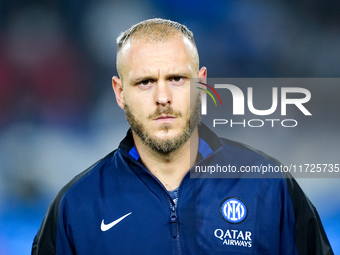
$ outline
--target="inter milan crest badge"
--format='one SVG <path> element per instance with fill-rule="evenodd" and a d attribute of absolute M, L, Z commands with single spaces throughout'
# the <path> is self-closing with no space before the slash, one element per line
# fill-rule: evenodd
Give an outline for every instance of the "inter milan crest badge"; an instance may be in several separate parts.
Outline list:
<path fill-rule="evenodd" d="M 231 197 L 227 198 L 221 203 L 220 208 L 220 213 L 223 219 L 228 222 L 233 224 L 237 224 L 243 222 L 246 218 L 248 214 L 248 210 L 246 204 L 238 198 L 234 197 Z"/>

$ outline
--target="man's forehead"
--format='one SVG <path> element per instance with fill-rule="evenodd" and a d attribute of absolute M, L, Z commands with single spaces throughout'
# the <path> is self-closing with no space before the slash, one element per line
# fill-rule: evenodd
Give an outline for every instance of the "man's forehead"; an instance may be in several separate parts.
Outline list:
<path fill-rule="evenodd" d="M 193 59 L 188 51 L 183 46 L 181 47 L 176 44 L 169 45 L 162 45 L 159 47 L 152 45 L 148 45 L 144 48 L 143 46 L 139 47 L 138 49 L 131 47 L 131 53 L 127 55 L 125 63 L 126 69 L 130 69 L 128 71 L 130 74 L 133 70 L 134 75 L 140 76 L 141 75 L 149 75 L 154 77 L 154 78 L 169 74 L 181 76 L 187 76 L 194 71 L 194 63 Z"/>
<path fill-rule="evenodd" d="M 126 73 L 128 73 L 129 80 L 132 82 L 139 82 L 146 79 L 157 79 L 163 77 L 167 78 L 170 77 L 176 76 L 185 77 L 191 77 L 192 75 L 192 68 L 188 62 L 187 64 L 183 65 L 177 65 L 173 64 L 164 66 L 161 66 L 157 68 L 143 67 L 138 70 L 133 70 L 135 71 L 130 70 Z"/>
<path fill-rule="evenodd" d="M 157 48 L 157 46 L 163 46 L 167 45 L 167 47 L 171 47 L 169 50 L 173 49 L 173 47 L 177 47 L 175 48 L 178 49 L 179 54 L 182 47 L 183 51 L 181 52 L 189 54 L 196 61 L 198 61 L 198 54 L 196 48 L 193 44 L 188 38 L 182 36 L 178 37 L 175 37 L 171 40 L 160 42 L 155 42 L 148 40 L 138 40 L 136 41 L 132 40 L 128 40 L 123 46 L 117 56 L 117 64 L 123 64 L 122 62 L 131 57 L 131 56 L 130 52 L 135 53 L 135 51 L 143 51 L 145 48 L 145 52 L 151 48 Z M 166 44 L 171 43 L 174 45 L 169 46 Z"/>
<path fill-rule="evenodd" d="M 184 57 L 188 59 L 185 69 L 189 69 L 193 76 L 198 71 L 199 67 L 199 62 L 198 53 L 195 45 L 187 38 L 185 36 L 179 35 L 180 36 L 174 37 L 170 40 L 163 41 L 139 40 L 127 40 L 118 53 L 117 58 L 117 65 L 120 77 L 123 80 L 131 78 L 130 74 L 131 72 L 130 68 L 136 64 L 136 57 L 142 60 L 147 56 L 152 56 L 155 51 L 156 53 L 156 48 L 160 48 L 159 52 L 165 56 L 163 53 L 169 52 L 168 57 L 163 58 L 166 59 L 171 58 L 179 58 Z M 140 55 L 144 50 L 144 54 Z M 138 63 L 139 66 L 142 63 Z M 161 46 L 166 46 L 165 48 Z"/>
<path fill-rule="evenodd" d="M 179 34 L 170 38 L 169 36 L 165 39 L 154 40 L 154 39 L 146 37 L 140 37 L 142 38 L 136 37 L 132 37 L 127 40 L 125 44 L 121 47 L 120 51 L 123 55 L 127 53 L 134 47 L 138 47 L 141 45 L 162 45 L 163 43 L 174 42 L 182 42 L 188 47 L 192 47 L 193 45 L 191 41 L 187 38 Z"/>

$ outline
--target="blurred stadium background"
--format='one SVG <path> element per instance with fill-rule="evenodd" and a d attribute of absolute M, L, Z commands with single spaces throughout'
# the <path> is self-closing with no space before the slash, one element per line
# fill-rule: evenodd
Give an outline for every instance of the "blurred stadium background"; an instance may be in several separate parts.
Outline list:
<path fill-rule="evenodd" d="M 59 189 L 75 175 L 114 149 L 125 134 L 128 127 L 123 113 L 116 104 L 114 94 L 111 88 L 111 77 L 116 74 L 115 64 L 116 36 L 135 23 L 148 18 L 159 17 L 172 19 L 185 24 L 194 32 L 201 59 L 201 65 L 207 66 L 209 77 L 340 77 L 340 2 L 315 0 L 242 1 L 230 0 L 193 1 L 181 0 L 128 0 L 122 1 L 94 0 L 0 0 L 0 255 L 30 254 L 31 245 L 49 203 Z M 318 210 L 335 253 L 340 253 L 340 210 L 339 179 L 298 179 L 301 185 Z M 290 158 L 313 153 L 312 147 L 319 141 L 305 134 L 303 141 L 289 150 Z M 334 102 L 333 131 L 326 134 L 331 139 L 338 139 L 340 100 Z M 339 155 L 339 143 L 325 144 L 324 153 L 332 152 Z M 326 132 L 321 124 L 315 128 L 319 133 Z M 247 143 L 248 136 L 244 136 L 243 142 Z"/>

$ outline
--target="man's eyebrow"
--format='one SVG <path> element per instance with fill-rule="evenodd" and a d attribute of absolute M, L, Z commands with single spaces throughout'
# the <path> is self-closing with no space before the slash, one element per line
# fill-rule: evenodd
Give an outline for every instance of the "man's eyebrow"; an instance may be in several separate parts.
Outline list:
<path fill-rule="evenodd" d="M 156 80 L 160 77 L 156 77 L 151 75 L 146 75 L 148 76 L 142 76 L 131 80 L 131 84 L 137 84 L 143 81 L 148 80 Z M 164 77 L 167 79 L 174 77 L 184 77 L 189 78 L 191 77 L 191 73 L 187 72 L 175 72 L 168 74 Z"/>
<path fill-rule="evenodd" d="M 165 76 L 166 78 L 167 79 L 174 77 L 184 77 L 189 78 L 191 77 L 191 73 L 187 72 L 176 72 L 168 74 Z"/>
<path fill-rule="evenodd" d="M 146 80 L 156 80 L 157 78 L 153 76 L 141 76 L 143 77 L 139 77 L 131 80 L 132 85 L 133 84 L 136 84 Z"/>

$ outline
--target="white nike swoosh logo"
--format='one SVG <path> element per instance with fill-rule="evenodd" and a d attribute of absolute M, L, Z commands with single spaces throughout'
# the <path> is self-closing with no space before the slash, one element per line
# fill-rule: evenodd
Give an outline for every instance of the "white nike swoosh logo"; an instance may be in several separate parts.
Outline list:
<path fill-rule="evenodd" d="M 127 214 L 114 221 L 109 224 L 105 224 L 104 222 L 104 218 L 102 221 L 101 224 L 101 229 L 102 231 L 106 231 L 113 227 L 114 226 L 128 216 L 133 212 L 131 212 Z"/>

